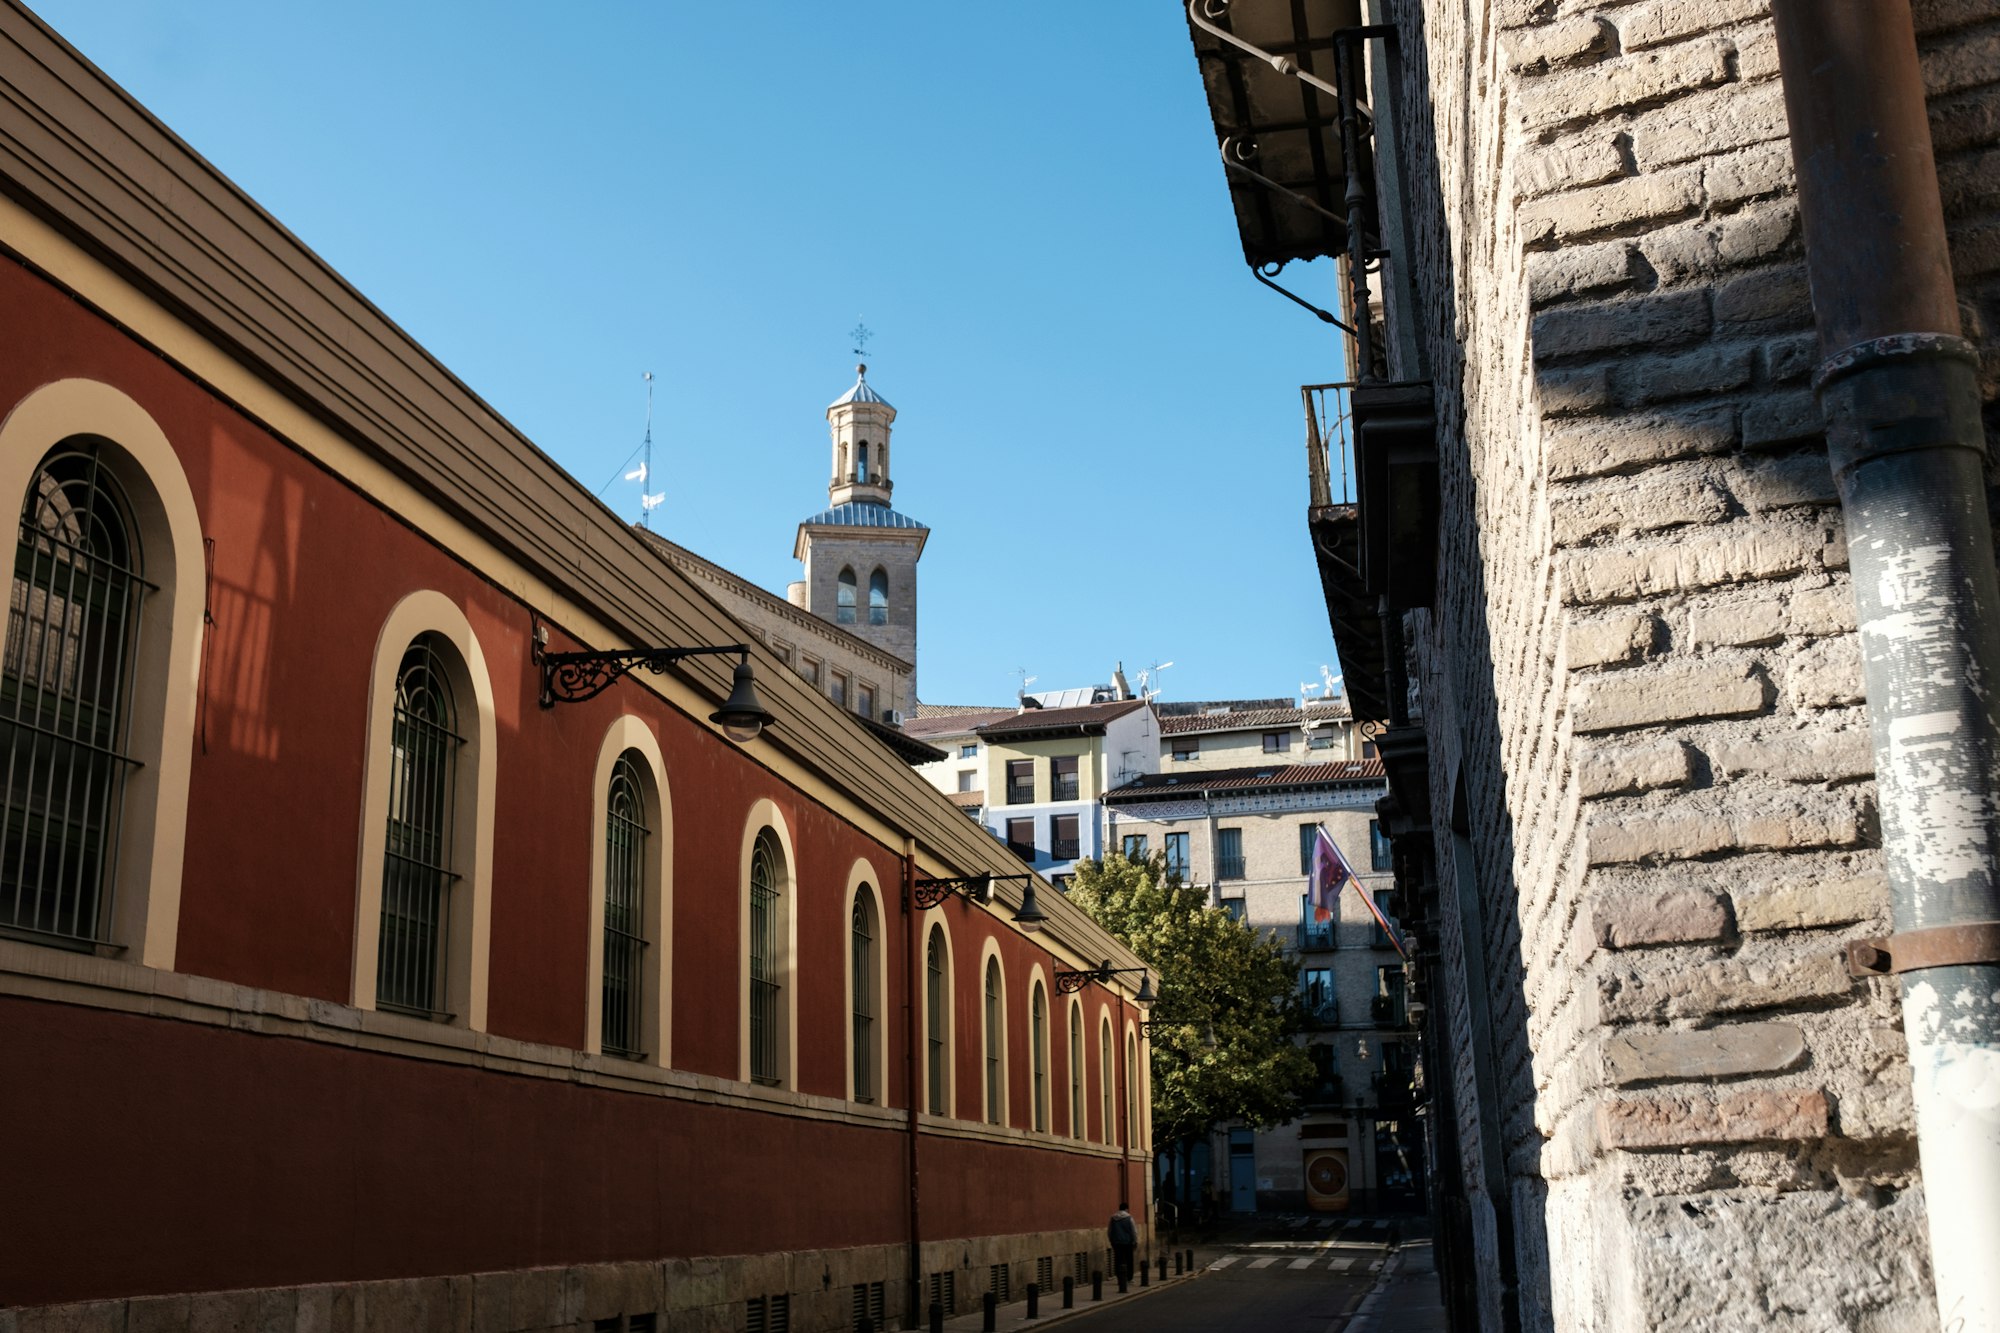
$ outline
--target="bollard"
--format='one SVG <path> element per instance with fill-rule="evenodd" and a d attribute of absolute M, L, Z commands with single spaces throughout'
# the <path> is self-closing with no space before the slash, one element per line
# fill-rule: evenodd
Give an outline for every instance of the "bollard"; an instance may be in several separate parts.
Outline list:
<path fill-rule="evenodd" d="M 1031 1319 L 1039 1318 L 1039 1284 L 1029 1283 L 1026 1290 L 1026 1318 Z"/>
<path fill-rule="evenodd" d="M 1066 1275 L 1063 1280 L 1063 1292 L 1062 1309 L 1074 1309 L 1074 1292 L 1075 1282 L 1073 1277 Z"/>
<path fill-rule="evenodd" d="M 1091 1275 L 1092 1287 L 1092 1300 L 1101 1302 L 1103 1298 L 1103 1274 L 1101 1270 L 1093 1270 Z"/>
<path fill-rule="evenodd" d="M 984 1294 L 982 1302 L 983 1308 L 983 1322 L 982 1327 L 983 1333 L 995 1333 L 997 1325 L 997 1295 L 990 1291 Z"/>
<path fill-rule="evenodd" d="M 1167 1258 L 1163 1253 L 1158 1259 L 1159 1277 L 1163 1283 L 1167 1277 Z"/>
<path fill-rule="evenodd" d="M 944 1311 L 941 1302 L 933 1301 L 929 1308 L 929 1325 L 930 1333 L 943 1333 L 944 1317 Z"/>
<path fill-rule="evenodd" d="M 1187 1271 L 1192 1273 L 1195 1269 L 1195 1257 L 1192 1249 L 1185 1251 Z"/>
<path fill-rule="evenodd" d="M 1141 1287 L 1146 1287 L 1150 1285 L 1149 1278 L 1152 1266 L 1150 1260 L 1142 1260 L 1137 1264 Z"/>
<path fill-rule="evenodd" d="M 1177 1276 L 1185 1273 L 1184 1260 L 1185 1257 L 1183 1252 L 1176 1251 L 1174 1256 L 1175 1262 L 1175 1272 Z"/>

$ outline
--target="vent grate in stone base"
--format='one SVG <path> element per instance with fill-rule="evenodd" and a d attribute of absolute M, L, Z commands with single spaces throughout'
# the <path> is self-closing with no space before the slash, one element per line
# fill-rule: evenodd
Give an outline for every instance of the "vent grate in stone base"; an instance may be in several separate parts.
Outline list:
<path fill-rule="evenodd" d="M 1053 1290 L 1053 1256 L 1045 1256 L 1038 1259 L 1036 1269 L 1036 1279 L 1038 1290 L 1045 1293 Z"/>
<path fill-rule="evenodd" d="M 932 1274 L 930 1292 L 930 1303 L 939 1305 L 948 1317 L 955 1312 L 955 1272 L 949 1270 Z"/>
<path fill-rule="evenodd" d="M 784 1294 L 749 1299 L 746 1311 L 746 1333 L 789 1333 L 789 1296 Z"/>
<path fill-rule="evenodd" d="M 989 1292 L 1002 1304 L 1010 1302 L 1010 1265 L 1004 1262 L 991 1264 L 989 1274 Z"/>
<path fill-rule="evenodd" d="M 880 1332 L 885 1329 L 885 1288 L 883 1282 L 878 1281 L 873 1283 L 858 1283 L 853 1285 L 853 1321 L 856 1331 L 866 1325 Z"/>

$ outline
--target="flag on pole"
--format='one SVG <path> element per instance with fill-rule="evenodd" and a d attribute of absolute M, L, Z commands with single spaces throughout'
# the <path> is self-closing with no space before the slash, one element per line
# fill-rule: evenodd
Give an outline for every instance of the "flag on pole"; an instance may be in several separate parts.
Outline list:
<path fill-rule="evenodd" d="M 1356 879 L 1355 885 L 1369 911 L 1400 957 L 1407 961 L 1409 955 L 1405 946 L 1397 932 L 1371 896 Z"/>
<path fill-rule="evenodd" d="M 1308 886 L 1308 897 L 1314 909 L 1314 920 L 1324 923 L 1333 917 L 1340 891 L 1355 876 L 1323 825 L 1317 829 L 1310 864 Z"/>

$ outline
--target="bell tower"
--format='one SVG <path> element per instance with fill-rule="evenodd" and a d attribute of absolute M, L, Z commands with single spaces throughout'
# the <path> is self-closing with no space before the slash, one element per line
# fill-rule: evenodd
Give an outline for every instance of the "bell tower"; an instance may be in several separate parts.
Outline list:
<path fill-rule="evenodd" d="M 866 382 L 866 364 L 857 365 L 857 384 L 827 408 L 833 462 L 828 502 L 836 507 L 855 501 L 890 506 L 893 487 L 889 470 L 889 439 L 897 411 Z"/>
<path fill-rule="evenodd" d="M 802 577 L 790 599 L 811 613 L 854 634 L 914 668 L 916 655 L 917 564 L 930 531 L 924 524 L 892 508 L 891 431 L 897 412 L 866 380 L 866 365 L 858 366 L 856 384 L 826 408 L 832 463 L 828 508 L 799 524 L 794 555 L 805 564 Z"/>

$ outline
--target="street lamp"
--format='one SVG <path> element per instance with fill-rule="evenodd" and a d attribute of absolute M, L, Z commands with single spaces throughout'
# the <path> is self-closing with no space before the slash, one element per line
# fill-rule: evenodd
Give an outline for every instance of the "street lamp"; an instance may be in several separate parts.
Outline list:
<path fill-rule="evenodd" d="M 596 696 L 633 670 L 642 668 L 657 675 L 670 665 L 695 656 L 736 655 L 729 698 L 708 719 L 738 744 L 754 741 L 775 718 L 757 697 L 747 644 L 679 647 L 664 647 L 551 653 L 547 651 L 548 628 L 538 615 L 534 617 L 531 653 L 540 673 L 539 705 L 547 710 L 559 703 L 583 702 Z"/>
<path fill-rule="evenodd" d="M 1034 876 L 1028 873 L 999 875 L 982 873 L 963 877 L 928 877 L 916 880 L 911 891 L 914 904 L 920 910 L 928 910 L 937 906 L 953 893 L 960 893 L 969 900 L 990 906 L 995 900 L 995 885 L 1000 882 L 1020 881 L 1023 885 L 1022 899 L 1011 920 L 1025 933 L 1040 931 L 1048 917 L 1038 906 Z"/>

